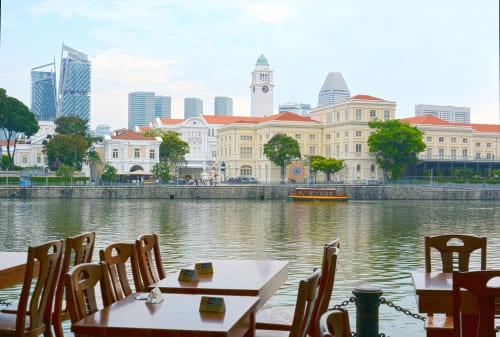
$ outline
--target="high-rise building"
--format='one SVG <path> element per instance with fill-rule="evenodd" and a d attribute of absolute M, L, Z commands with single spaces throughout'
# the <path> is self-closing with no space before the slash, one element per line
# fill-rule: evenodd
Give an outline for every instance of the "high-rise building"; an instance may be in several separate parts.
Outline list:
<path fill-rule="evenodd" d="M 327 105 L 335 104 L 347 99 L 351 96 L 349 89 L 341 73 L 339 72 L 330 72 L 327 76 L 319 93 L 318 100 L 318 107 L 322 106 Z"/>
<path fill-rule="evenodd" d="M 273 115 L 273 97 L 274 93 L 273 72 L 270 67 L 267 58 L 262 54 L 257 60 L 254 71 L 252 73 L 252 81 L 250 86 L 251 94 L 251 116 L 256 117 L 261 117 Z"/>
<path fill-rule="evenodd" d="M 191 98 L 185 98 L 184 101 L 184 119 L 187 119 L 193 117 L 199 116 L 203 114 L 203 103 L 202 99 L 193 97 L 189 97 Z"/>
<path fill-rule="evenodd" d="M 279 113 L 287 112 L 291 112 L 300 115 L 304 116 L 308 115 L 311 110 L 311 105 L 309 104 L 301 103 L 297 103 L 287 102 L 289 103 L 281 104 L 279 106 Z"/>
<path fill-rule="evenodd" d="M 57 117 L 57 96 L 56 85 L 55 62 L 31 69 L 31 110 L 34 114 L 36 119 L 39 121 L 54 121 Z M 50 71 L 44 71 L 40 69 L 50 67 Z"/>
<path fill-rule="evenodd" d="M 58 111 L 59 116 L 75 115 L 90 122 L 90 103 L 91 81 L 91 63 L 88 59 L 87 55 L 63 44 L 61 55 L 61 67 L 59 80 Z"/>
<path fill-rule="evenodd" d="M 92 132 L 94 136 L 98 137 L 102 137 L 106 135 L 112 135 L 111 126 L 107 124 L 100 124 L 98 125 L 97 125 L 95 130 Z"/>
<path fill-rule="evenodd" d="M 229 97 L 220 97 L 220 96 L 214 98 L 214 115 L 223 116 L 232 116 L 233 114 L 233 99 Z"/>
<path fill-rule="evenodd" d="M 470 107 L 458 107 L 449 105 L 445 106 L 439 105 L 417 104 L 419 105 L 415 105 L 415 116 L 432 115 L 439 118 L 452 123 L 470 123 Z"/>
<path fill-rule="evenodd" d="M 152 92 L 133 92 L 128 94 L 128 129 L 133 130 L 137 126 L 147 126 L 154 121 L 155 111 L 155 94 Z"/>
<path fill-rule="evenodd" d="M 156 96 L 155 97 L 155 118 L 171 118 L 171 97 L 169 96 L 164 96 L 158 95 Z"/>

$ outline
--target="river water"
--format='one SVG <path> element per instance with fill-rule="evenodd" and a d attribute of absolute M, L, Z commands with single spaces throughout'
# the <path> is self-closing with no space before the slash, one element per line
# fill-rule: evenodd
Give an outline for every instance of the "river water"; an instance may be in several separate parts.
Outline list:
<path fill-rule="evenodd" d="M 297 203 L 282 201 L 182 200 L 11 200 L 1 199 L 0 204 L 0 251 L 25 251 L 30 244 L 37 244 L 48 240 L 68 237 L 86 231 L 97 231 L 94 260 L 98 259 L 98 250 L 112 242 L 134 240 L 139 234 L 155 232 L 159 234 L 164 265 L 167 272 L 174 272 L 193 263 L 217 258 L 230 259 L 277 259 L 290 261 L 288 282 L 267 302 L 266 307 L 277 306 L 293 310 L 299 280 L 307 275 L 321 263 L 323 244 L 335 237 L 340 237 L 341 248 L 331 306 L 350 298 L 355 287 L 368 285 L 381 287 L 385 299 L 413 312 L 417 312 L 410 271 L 424 269 L 424 236 L 452 233 L 474 234 L 488 237 L 488 268 L 500 268 L 500 203 L 483 201 L 353 201 L 331 204 Z M 383 305 L 380 308 L 380 332 L 390 336 L 412 337 L 424 336 L 423 322 Z M 14 298 L 19 289 L 0 290 L 0 297 Z M 347 307 L 351 313 L 351 328 L 355 330 L 355 305 L 350 303 Z"/>

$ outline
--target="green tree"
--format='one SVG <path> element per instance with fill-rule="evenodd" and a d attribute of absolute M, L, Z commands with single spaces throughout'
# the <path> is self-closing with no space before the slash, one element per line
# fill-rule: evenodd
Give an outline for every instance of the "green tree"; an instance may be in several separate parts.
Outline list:
<path fill-rule="evenodd" d="M 87 154 L 88 146 L 88 139 L 78 134 L 57 134 L 47 143 L 44 150 L 47 155 L 49 167 L 53 167 L 57 160 L 62 164 L 72 166 L 76 169 L 81 170 L 82 158 Z"/>
<path fill-rule="evenodd" d="M 185 156 L 189 151 L 189 144 L 181 139 L 179 133 L 174 131 L 168 131 L 161 134 L 162 142 L 160 146 L 160 162 L 166 162 L 172 167 L 176 166 L 176 164 L 185 162 Z"/>
<path fill-rule="evenodd" d="M 61 164 L 56 171 L 56 175 L 63 178 L 65 182 L 67 182 L 71 180 L 73 176 L 74 172 L 74 167 L 73 167 L 69 165 Z"/>
<path fill-rule="evenodd" d="M 281 168 L 281 178 L 283 181 L 285 174 L 284 170 L 285 166 L 285 161 L 296 159 L 301 157 L 299 144 L 294 138 L 278 133 L 273 136 L 264 146 L 263 149 L 264 153 L 269 160 L 277 166 Z"/>
<path fill-rule="evenodd" d="M 311 170 L 313 167 L 315 171 L 320 171 L 326 174 L 327 178 L 327 182 L 330 183 L 331 179 L 331 175 L 341 170 L 344 166 L 344 160 L 339 160 L 332 158 L 324 158 L 318 156 L 311 161 L 310 164 Z"/>
<path fill-rule="evenodd" d="M 10 167 L 14 164 L 14 159 L 17 145 L 20 140 L 25 137 L 29 137 L 35 134 L 39 130 L 39 126 L 34 114 L 30 111 L 26 105 L 17 99 L 7 95 L 5 89 L 0 88 L 0 128 L 2 131 L 7 142 L 6 146 Z M 13 145 L 13 150 L 11 151 L 11 145 Z"/>
<path fill-rule="evenodd" d="M 104 165 L 99 155 L 95 150 L 92 150 L 87 153 L 87 159 L 89 164 L 90 174 L 91 181 L 94 181 L 98 183 L 101 175 L 102 175 L 104 169 Z"/>
<path fill-rule="evenodd" d="M 81 135 L 79 136 L 87 137 L 88 133 L 88 121 L 81 118 L 75 115 L 68 115 L 57 118 L 54 122 L 56 125 L 55 132 L 59 134 L 71 135 L 72 134 Z"/>
<path fill-rule="evenodd" d="M 107 164 L 104 167 L 103 174 L 102 172 L 101 179 L 103 181 L 108 182 L 113 183 L 111 182 L 116 182 L 118 179 L 117 169 L 111 165 Z"/>
<path fill-rule="evenodd" d="M 317 166 L 312 164 L 315 161 L 322 159 L 324 159 L 324 157 L 316 155 L 309 155 L 311 156 L 307 156 L 307 157 L 309 161 L 309 167 L 311 175 L 314 177 L 314 183 L 316 183 L 316 179 L 317 173 L 319 170 Z"/>
<path fill-rule="evenodd" d="M 152 169 L 152 173 L 161 180 L 161 181 L 166 182 L 170 180 L 170 167 L 168 163 L 163 162 L 159 162 L 154 165 Z"/>
<path fill-rule="evenodd" d="M 368 141 L 369 151 L 375 154 L 377 162 L 386 173 L 389 172 L 391 179 L 398 179 L 408 165 L 416 163 L 417 159 L 417 154 L 425 150 L 426 145 L 423 141 L 423 132 L 416 127 L 410 125 L 396 120 L 390 120 L 386 121 L 372 121 L 368 123 L 370 127 L 378 130 L 368 137 Z"/>

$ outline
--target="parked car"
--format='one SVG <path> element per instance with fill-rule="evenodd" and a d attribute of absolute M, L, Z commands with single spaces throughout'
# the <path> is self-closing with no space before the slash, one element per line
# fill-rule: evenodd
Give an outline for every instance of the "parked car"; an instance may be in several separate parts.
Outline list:
<path fill-rule="evenodd" d="M 239 179 L 239 183 L 242 184 L 257 184 L 258 182 L 256 178 L 248 176 L 240 176 Z"/>

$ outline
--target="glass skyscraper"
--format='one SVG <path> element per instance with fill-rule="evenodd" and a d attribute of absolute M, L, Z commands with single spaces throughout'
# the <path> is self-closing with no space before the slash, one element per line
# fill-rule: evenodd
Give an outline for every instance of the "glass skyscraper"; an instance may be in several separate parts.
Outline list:
<path fill-rule="evenodd" d="M 155 96 L 154 92 L 144 92 L 135 92 L 129 93 L 128 98 L 128 129 L 133 130 L 137 126 L 148 126 L 154 120 L 155 116 Z"/>
<path fill-rule="evenodd" d="M 225 116 L 232 116 L 233 114 L 233 102 L 232 98 L 228 97 L 215 97 L 214 100 L 214 115 Z"/>
<path fill-rule="evenodd" d="M 199 116 L 203 114 L 203 103 L 202 99 L 198 98 L 190 97 L 192 98 L 185 98 L 184 101 L 184 118 L 187 119 L 193 117 Z"/>
<path fill-rule="evenodd" d="M 171 118 L 171 97 L 169 96 L 164 96 L 158 95 L 156 96 L 155 97 L 155 118 Z"/>
<path fill-rule="evenodd" d="M 90 122 L 90 101 L 91 79 L 91 65 L 87 55 L 63 44 L 61 55 L 61 68 L 59 81 L 59 94 L 58 98 L 59 110 L 59 116 L 75 115 Z"/>
<path fill-rule="evenodd" d="M 31 110 L 34 114 L 36 119 L 39 121 L 54 121 L 57 117 L 57 101 L 56 84 L 55 63 L 51 63 L 31 69 Z M 50 71 L 42 71 L 41 69 L 49 67 L 50 65 L 51 67 Z"/>
<path fill-rule="evenodd" d="M 319 107 L 321 106 L 334 104 L 350 98 L 351 95 L 348 87 L 341 73 L 339 72 L 330 72 L 327 76 L 319 93 L 318 106 Z"/>

